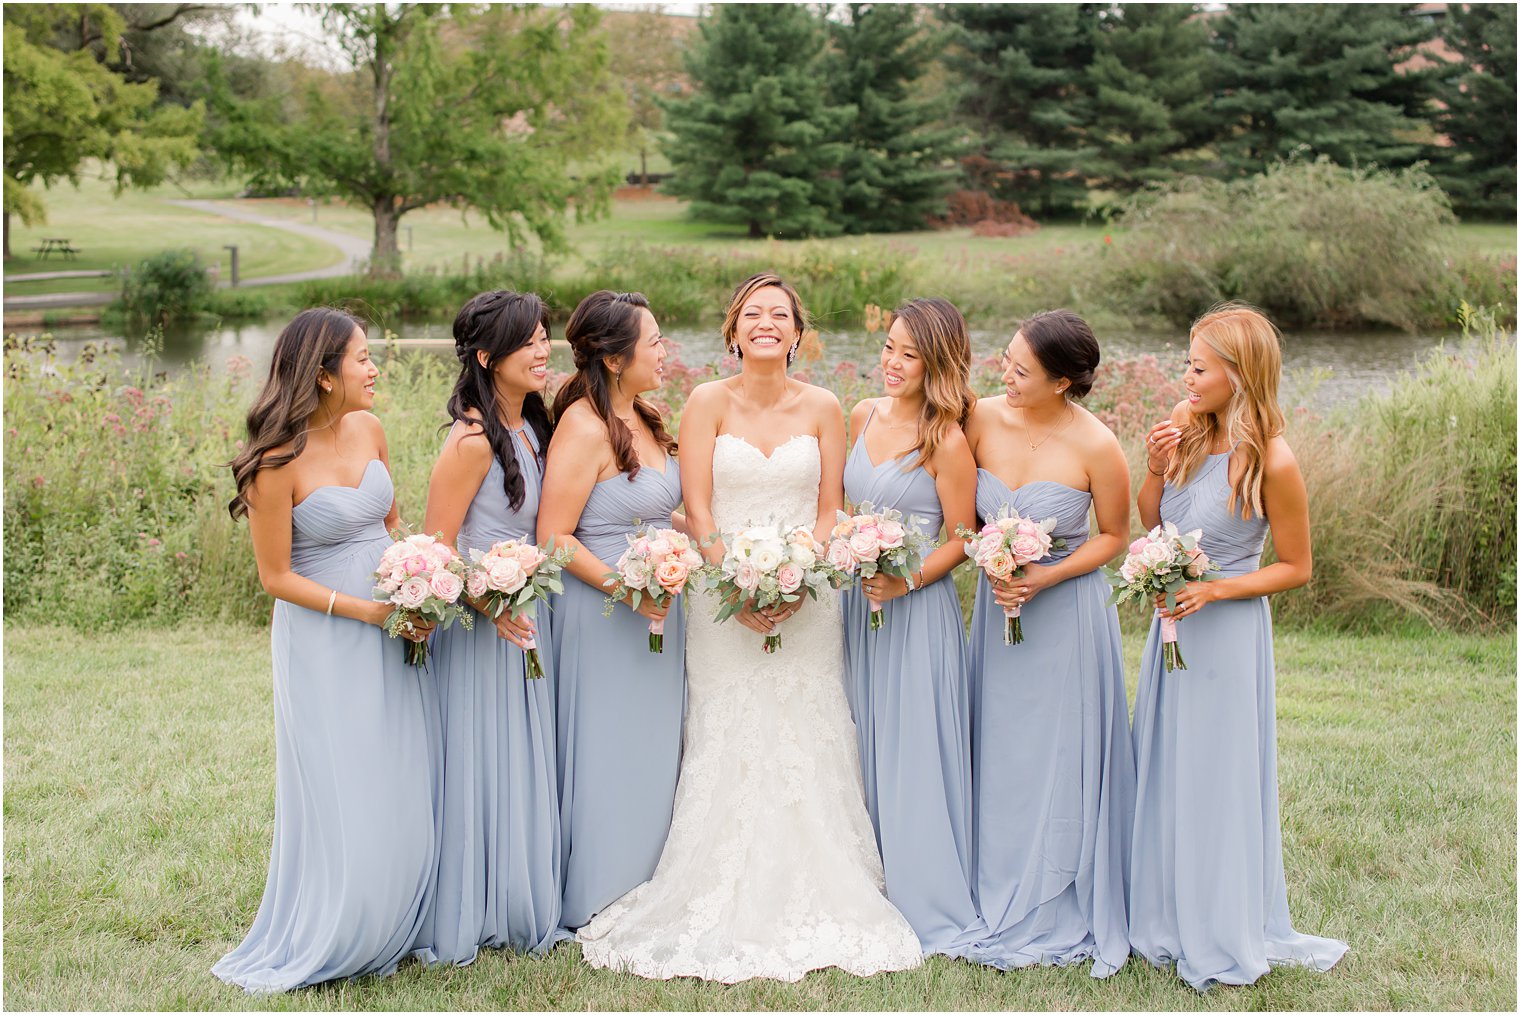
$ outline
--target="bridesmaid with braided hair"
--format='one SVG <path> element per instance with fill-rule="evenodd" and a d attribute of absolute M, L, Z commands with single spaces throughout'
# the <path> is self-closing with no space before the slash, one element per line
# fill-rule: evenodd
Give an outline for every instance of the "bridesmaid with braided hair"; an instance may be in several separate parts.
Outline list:
<path fill-rule="evenodd" d="M 628 545 L 628 536 L 646 526 L 668 527 L 681 500 L 680 472 L 674 459 L 675 445 L 657 410 L 640 396 L 661 386 L 666 352 L 658 325 L 643 294 L 600 291 L 580 301 L 565 329 L 577 369 L 554 398 L 556 429 L 550 446 L 538 521 L 538 541 L 574 548 L 562 595 L 556 597 L 553 646 L 557 669 L 558 769 L 561 799 L 563 886 L 562 926 L 573 930 L 653 874 L 669 829 L 678 774 L 685 696 L 685 628 L 680 599 L 663 606 L 644 596 L 636 609 L 620 599 L 605 616 L 604 601 L 612 587 L 606 576 Z M 664 653 L 647 652 L 649 621 L 666 620 Z"/>
<path fill-rule="evenodd" d="M 482 609 L 472 631 L 456 625 L 435 635 L 434 680 L 441 717 L 442 751 L 437 815 L 440 846 L 436 888 L 420 945 L 429 947 L 437 961 L 466 965 L 481 947 L 507 947 L 520 952 L 542 952 L 552 944 L 559 918 L 559 825 L 552 680 L 526 677 L 523 649 L 537 642 L 548 668 L 548 610 L 540 609 L 535 617 L 513 620 L 509 611 L 494 619 Z M 537 295 L 495 290 L 475 296 L 461 308 L 452 327 L 461 369 L 447 407 L 452 423 L 430 479 L 424 531 L 439 535 L 465 557 L 510 538 L 536 540 L 543 457 L 553 426 L 544 400 L 550 347 L 548 309 Z"/>

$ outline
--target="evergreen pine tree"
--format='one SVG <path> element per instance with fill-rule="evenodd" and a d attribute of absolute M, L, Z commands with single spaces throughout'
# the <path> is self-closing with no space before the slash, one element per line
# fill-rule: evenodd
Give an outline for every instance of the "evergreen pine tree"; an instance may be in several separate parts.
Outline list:
<path fill-rule="evenodd" d="M 1420 157 L 1430 90 L 1430 72 L 1398 67 L 1435 33 L 1431 24 L 1411 14 L 1412 5 L 1378 4 L 1232 4 L 1215 23 L 1223 94 L 1217 101 L 1218 110 L 1238 123 L 1235 132 L 1219 141 L 1219 152 L 1232 172 L 1255 173 L 1304 144 L 1342 165 L 1376 163 L 1385 166 L 1405 166 Z"/>
<path fill-rule="evenodd" d="M 670 140 L 665 150 L 676 173 L 665 189 L 690 200 L 693 216 L 744 225 L 751 237 L 829 235 L 839 233 L 838 212 L 841 188 L 838 171 L 846 146 L 839 141 L 854 111 L 830 104 L 822 86 L 824 34 L 818 17 L 805 6 L 788 4 L 724 4 L 699 24 L 699 38 L 686 55 L 686 69 L 697 91 L 692 98 L 665 104 Z"/>
<path fill-rule="evenodd" d="M 1109 4 L 1078 4 L 955 4 L 944 7 L 945 18 L 958 28 L 958 48 L 946 59 L 967 84 L 960 109 L 983 138 L 982 153 L 995 164 L 996 196 L 1017 201 L 1027 213 L 1062 214 L 1086 206 L 1087 166 L 1097 153 L 1087 137 L 1092 117 L 1092 94 L 1088 71 L 1094 56 L 1100 14 Z"/>
<path fill-rule="evenodd" d="M 1213 106 L 1214 63 L 1210 52 L 1211 32 L 1194 4 L 1155 4 L 1133 3 L 1121 5 L 1102 21 L 1090 74 L 1093 97 L 1091 140 L 1098 156 L 1086 169 L 1099 185 L 1126 192 L 1182 174 L 1202 172 L 1200 148 L 1209 145 L 1224 128 L 1224 119 Z"/>
<path fill-rule="evenodd" d="M 830 95 L 836 106 L 854 106 L 857 111 L 842 139 L 848 145 L 841 167 L 841 221 L 846 232 L 888 232 L 922 228 L 926 217 L 943 212 L 944 197 L 958 171 L 943 164 L 953 145 L 953 131 L 934 124 L 944 111 L 937 100 L 916 98 L 941 34 L 921 27 L 918 5 L 851 3 L 829 27 L 835 47 L 828 60 Z"/>
<path fill-rule="evenodd" d="M 1460 214 L 1513 218 L 1516 212 L 1516 27 L 1516 7 L 1512 4 L 1450 4 L 1442 34 L 1464 61 L 1443 69 L 1438 94 L 1445 107 L 1436 124 L 1449 139 L 1452 146 L 1436 155 L 1434 170 Z"/>

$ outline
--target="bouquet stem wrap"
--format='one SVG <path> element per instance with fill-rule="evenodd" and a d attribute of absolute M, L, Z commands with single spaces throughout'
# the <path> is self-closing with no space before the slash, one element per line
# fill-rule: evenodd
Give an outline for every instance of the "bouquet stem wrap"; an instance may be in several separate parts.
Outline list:
<path fill-rule="evenodd" d="M 1161 635 L 1164 665 L 1167 671 L 1187 668 L 1181 654 L 1177 636 L 1176 619 L 1162 615 L 1158 609 L 1157 613 L 1161 621 Z"/>
<path fill-rule="evenodd" d="M 649 652 L 663 654 L 663 636 L 665 623 L 663 619 L 651 621 L 649 625 Z"/>
<path fill-rule="evenodd" d="M 1005 616 L 1004 645 L 1017 645 L 1024 640 L 1020 616 L 1021 607 L 1016 606 L 1012 607 L 1005 607 L 1003 611 Z"/>
<path fill-rule="evenodd" d="M 869 629 L 874 632 L 880 630 L 884 625 L 883 605 L 875 601 L 870 601 Z"/>

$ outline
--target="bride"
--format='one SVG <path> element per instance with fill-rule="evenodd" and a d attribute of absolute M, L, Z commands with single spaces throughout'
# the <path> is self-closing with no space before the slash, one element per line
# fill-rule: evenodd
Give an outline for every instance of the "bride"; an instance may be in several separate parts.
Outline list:
<path fill-rule="evenodd" d="M 690 976 L 730 983 L 761 976 L 793 982 L 812 969 L 835 965 L 858 976 L 919 965 L 921 948 L 912 928 L 883 895 L 883 870 L 864 802 L 855 735 L 843 688 L 841 620 L 834 595 L 757 612 L 745 609 L 724 625 L 712 622 L 717 604 L 708 596 L 693 596 L 687 631 L 688 704 L 682 764 L 670 832 L 653 878 L 608 907 L 577 933 L 588 963 L 656 979 Z M 807 525 L 826 536 L 843 504 L 844 423 L 833 393 L 785 375 L 804 327 L 804 311 L 795 291 L 774 274 L 760 274 L 740 284 L 726 312 L 724 342 L 742 360 L 739 375 L 698 386 L 686 404 L 680 429 L 681 475 L 689 532 L 701 538 L 753 524 Z M 784 628 L 783 646 L 773 654 L 762 653 L 763 635 Z M 721 541 L 705 551 L 716 562 L 723 554 Z"/>

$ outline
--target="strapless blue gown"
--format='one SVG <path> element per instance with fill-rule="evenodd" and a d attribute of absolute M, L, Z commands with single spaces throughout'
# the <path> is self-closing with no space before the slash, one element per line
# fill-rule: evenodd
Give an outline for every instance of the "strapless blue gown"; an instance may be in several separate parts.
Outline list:
<path fill-rule="evenodd" d="M 255 921 L 245 940 L 213 967 L 212 973 L 253 993 L 277 992 L 336 979 L 391 972 L 414 945 L 422 922 L 436 857 L 431 756 L 436 749 L 423 670 L 404 664 L 402 641 L 390 639 L 379 627 L 276 601 L 271 630 L 276 756 L 275 823 L 266 887 Z M 393 500 L 392 484 L 381 460 L 371 460 L 358 487 L 322 486 L 293 508 L 291 562 L 295 572 L 346 594 L 370 600 L 375 566 L 391 541 L 383 525 Z"/>
<path fill-rule="evenodd" d="M 970 728 L 967 645 L 955 584 L 948 577 L 883 605 L 884 625 L 874 633 L 869 628 L 870 602 L 855 584 L 842 593 L 847 694 L 857 729 L 866 801 L 882 856 L 888 897 L 914 929 L 926 954 L 972 957 L 987 931 L 972 897 Z M 920 465 L 904 472 L 901 457 L 873 467 L 861 433 L 846 463 L 844 482 L 848 500 L 922 519 L 921 530 L 933 540 L 943 526 L 943 514 L 933 477 Z"/>
<path fill-rule="evenodd" d="M 620 603 L 604 617 L 604 592 L 567 575 L 564 593 L 556 598 L 553 634 L 557 668 L 558 748 L 564 890 L 561 925 L 572 930 L 654 874 L 670 826 L 679 767 L 685 700 L 685 605 L 677 598 L 666 619 L 663 654 L 648 651 L 648 620 Z M 611 569 L 628 545 L 627 536 L 648 526 L 670 527 L 670 514 L 681 502 L 679 468 L 667 457 L 664 474 L 645 465 L 631 480 L 622 473 L 594 485 L 574 536 Z"/>
<path fill-rule="evenodd" d="M 1279 822 L 1275 732 L 1275 673 L 1270 612 L 1265 597 L 1211 602 L 1195 615 L 1176 622 L 1177 637 L 1188 668 L 1165 672 L 1157 620 L 1153 620 L 1142 661 L 1133 721 L 1138 783 L 1131 879 L 1131 941 L 1134 951 L 1156 965 L 1175 965 L 1181 978 L 1200 991 L 1214 984 L 1252 984 L 1274 965 L 1293 964 L 1327 971 L 1348 951 L 1345 942 L 1297 933 L 1289 918 Z M 1227 578 L 1257 570 L 1269 526 L 1262 517 L 1245 520 L 1229 510 L 1228 452 L 1208 457 L 1196 477 L 1180 488 L 1164 487 L 1160 515 L 1183 531 L 1202 528 L 1201 547 Z"/>
<path fill-rule="evenodd" d="M 971 633 L 974 796 L 977 898 L 990 931 L 984 960 L 1005 969 L 1035 964 L 1066 964 L 1092 958 L 1092 976 L 1105 977 L 1117 971 L 1129 957 L 1126 881 L 1134 797 L 1134 770 L 1116 609 L 1105 604 L 1110 589 L 1097 570 L 1044 589 L 1022 608 L 1023 643 L 1004 645 L 1004 616 L 984 575 L 979 578 Z M 977 510 L 983 520 L 996 516 L 1003 505 L 1032 520 L 1058 519 L 1052 534 L 1067 541 L 1041 565 L 1062 560 L 1088 539 L 1091 494 L 1047 480 L 1028 483 L 1012 491 L 993 473 L 978 469 Z"/>
<path fill-rule="evenodd" d="M 478 947 L 509 947 L 517 951 L 542 951 L 552 944 L 560 909 L 560 846 L 550 610 L 540 603 L 534 617 L 545 679 L 525 679 L 523 649 L 499 636 L 489 619 L 477 614 L 473 631 L 456 624 L 434 635 L 434 670 L 442 717 L 439 867 L 425 937 L 438 961 L 466 964 L 475 958 Z M 534 542 L 541 481 L 536 439 L 529 429 L 513 437 L 513 445 L 525 489 L 523 504 L 514 512 L 504 490 L 502 467 L 494 457 L 461 525 L 455 545 L 464 557 L 511 537 Z"/>

